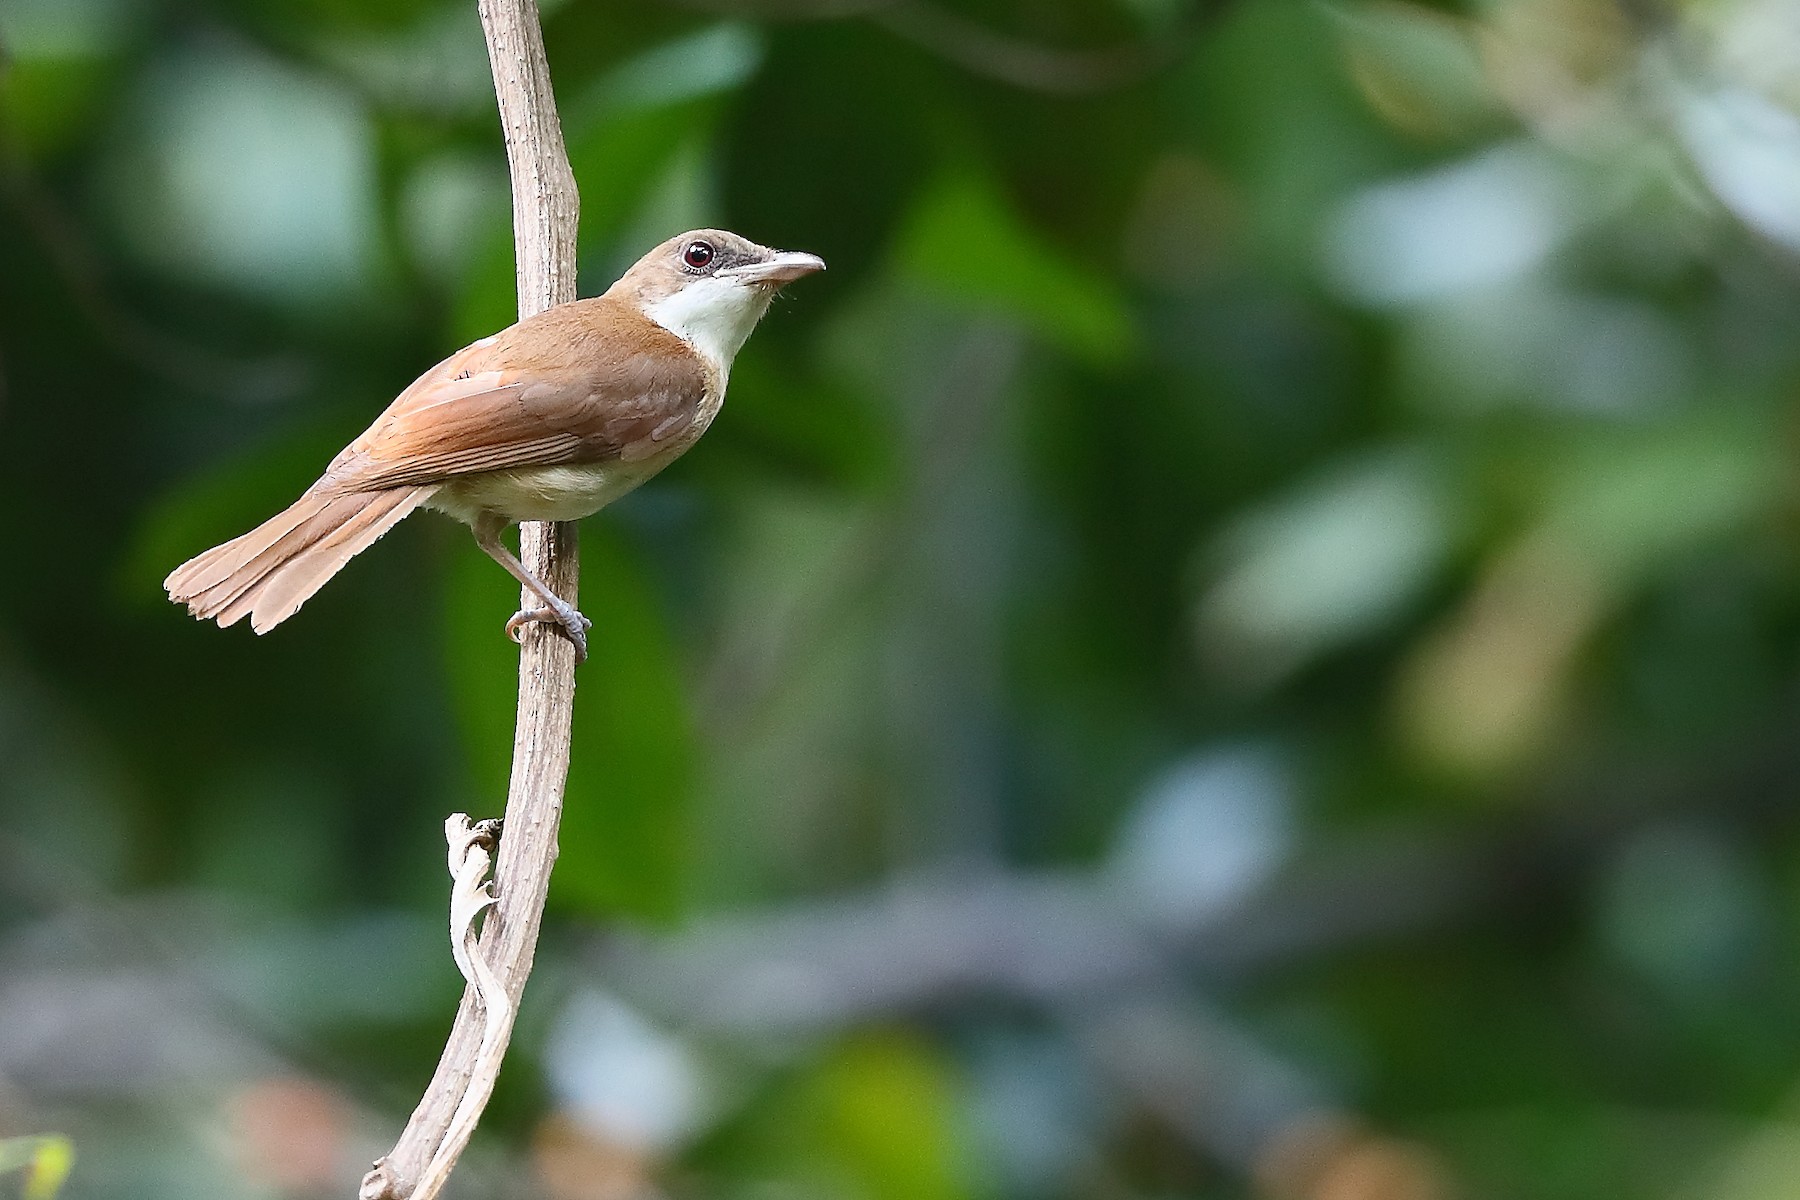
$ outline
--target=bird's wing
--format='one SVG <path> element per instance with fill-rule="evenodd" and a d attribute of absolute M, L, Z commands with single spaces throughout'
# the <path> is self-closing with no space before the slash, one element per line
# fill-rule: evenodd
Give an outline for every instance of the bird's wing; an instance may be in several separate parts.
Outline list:
<path fill-rule="evenodd" d="M 469 474 L 509 468 L 641 459 L 655 455 L 690 426 L 709 384 L 704 366 L 679 339 L 612 300 L 591 300 L 557 307 L 461 350 L 419 378 L 328 468 L 327 479 L 358 490 L 427 484 Z"/>

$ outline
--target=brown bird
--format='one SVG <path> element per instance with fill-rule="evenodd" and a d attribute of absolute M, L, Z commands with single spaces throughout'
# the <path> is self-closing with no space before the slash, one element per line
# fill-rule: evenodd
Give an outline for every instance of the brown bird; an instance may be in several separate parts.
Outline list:
<path fill-rule="evenodd" d="M 695 443 L 721 408 L 732 361 L 782 284 L 825 268 L 816 255 L 771 250 L 723 230 L 697 230 L 671 239 L 649 252 L 603 295 L 551 308 L 454 353 L 408 387 L 293 505 L 249 533 L 207 551 L 174 570 L 164 582 L 169 595 L 197 617 L 228 626 L 247 616 L 260 635 L 289 617 L 352 558 L 416 508 L 432 507 L 469 523 L 479 546 L 545 603 L 515 614 L 505 628 L 516 639 L 523 623 L 559 622 L 585 660 L 588 620 L 527 570 L 499 537 L 514 522 L 574 520 L 589 515 L 651 478 Z"/>

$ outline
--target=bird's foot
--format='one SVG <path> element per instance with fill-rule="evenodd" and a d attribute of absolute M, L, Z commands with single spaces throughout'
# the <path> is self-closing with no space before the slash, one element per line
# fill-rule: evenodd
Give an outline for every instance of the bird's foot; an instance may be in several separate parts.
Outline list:
<path fill-rule="evenodd" d="M 593 623 L 572 606 L 564 603 L 559 605 L 518 611 L 506 622 L 505 631 L 516 643 L 522 641 L 522 630 L 525 625 L 541 622 L 559 624 L 575 646 L 577 664 L 587 659 L 587 632 Z"/>

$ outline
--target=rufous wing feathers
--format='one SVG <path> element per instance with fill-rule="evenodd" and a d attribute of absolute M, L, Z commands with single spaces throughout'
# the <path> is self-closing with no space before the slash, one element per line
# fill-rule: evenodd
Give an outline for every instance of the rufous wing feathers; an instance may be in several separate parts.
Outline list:
<path fill-rule="evenodd" d="M 451 480 L 490 471 L 647 458 L 682 443 L 710 389 L 724 386 L 678 338 L 615 299 L 604 297 L 558 306 L 462 349 L 419 378 L 365 432 L 333 460 L 322 478 L 290 507 L 251 532 L 199 555 L 170 574 L 164 587 L 195 616 L 228 626 L 248 616 L 258 634 L 285 620 L 353 557 Z"/>

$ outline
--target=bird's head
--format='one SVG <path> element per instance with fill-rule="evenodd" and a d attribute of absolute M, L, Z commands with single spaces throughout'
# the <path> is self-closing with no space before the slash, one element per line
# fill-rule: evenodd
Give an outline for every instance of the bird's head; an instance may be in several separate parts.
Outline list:
<path fill-rule="evenodd" d="M 632 302 L 653 321 L 676 334 L 720 369 L 726 371 L 780 286 L 804 275 L 825 270 L 825 263 L 810 253 L 772 250 L 724 230 L 700 229 L 671 238 L 643 256 L 607 293 Z"/>

